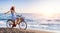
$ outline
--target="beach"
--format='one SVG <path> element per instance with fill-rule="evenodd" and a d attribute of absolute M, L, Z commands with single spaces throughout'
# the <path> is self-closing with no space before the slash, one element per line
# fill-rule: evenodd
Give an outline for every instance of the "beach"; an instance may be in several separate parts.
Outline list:
<path fill-rule="evenodd" d="M 32 30 L 28 30 L 30 29 L 24 30 L 16 28 L 0 28 L 0 33 L 53 33 L 51 32 L 44 31 Z"/>

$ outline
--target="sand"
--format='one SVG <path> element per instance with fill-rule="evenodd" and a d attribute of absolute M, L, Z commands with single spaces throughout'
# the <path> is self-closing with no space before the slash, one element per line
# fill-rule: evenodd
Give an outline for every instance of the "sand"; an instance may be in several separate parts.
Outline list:
<path fill-rule="evenodd" d="M 44 31 L 32 30 L 24 30 L 16 28 L 0 28 L 0 33 L 53 33 L 51 32 Z"/>

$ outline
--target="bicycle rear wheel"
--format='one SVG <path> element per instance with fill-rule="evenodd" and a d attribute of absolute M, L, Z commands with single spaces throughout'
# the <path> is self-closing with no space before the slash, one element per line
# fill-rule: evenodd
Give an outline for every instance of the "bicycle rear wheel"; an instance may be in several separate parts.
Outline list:
<path fill-rule="evenodd" d="M 10 20 L 7 20 L 6 25 L 8 28 L 12 28 L 12 24 L 13 24 L 12 20 L 8 19 Z"/>

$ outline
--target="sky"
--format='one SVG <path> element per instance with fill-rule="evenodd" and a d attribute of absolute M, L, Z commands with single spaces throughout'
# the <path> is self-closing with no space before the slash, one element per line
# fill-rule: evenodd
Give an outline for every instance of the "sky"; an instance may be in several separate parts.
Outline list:
<path fill-rule="evenodd" d="M 54 15 L 55 17 L 55 15 L 60 13 L 60 0 L 0 0 L 0 13 L 2 13 L 6 12 L 10 9 L 12 5 L 14 5 L 17 13 L 36 13 L 41 14 L 45 16 L 49 16 L 49 17 Z"/>
<path fill-rule="evenodd" d="M 32 12 L 33 14 L 34 10 L 33 7 L 34 9 L 35 5 L 36 7 L 39 1 L 35 0 L 0 0 L 0 6 L 1 8 L 0 9 L 1 13 L 5 11 L 6 12 L 5 10 L 9 10 L 13 4 L 14 7 L 15 5 L 16 11 L 16 12 L 21 13 L 31 13 Z"/>

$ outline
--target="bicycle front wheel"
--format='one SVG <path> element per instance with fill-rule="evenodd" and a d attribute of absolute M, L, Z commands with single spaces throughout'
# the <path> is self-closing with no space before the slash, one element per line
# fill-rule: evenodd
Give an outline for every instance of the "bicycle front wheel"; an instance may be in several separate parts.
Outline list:
<path fill-rule="evenodd" d="M 24 21 L 20 23 L 19 26 L 20 29 L 26 30 L 27 26 L 27 23 Z"/>

